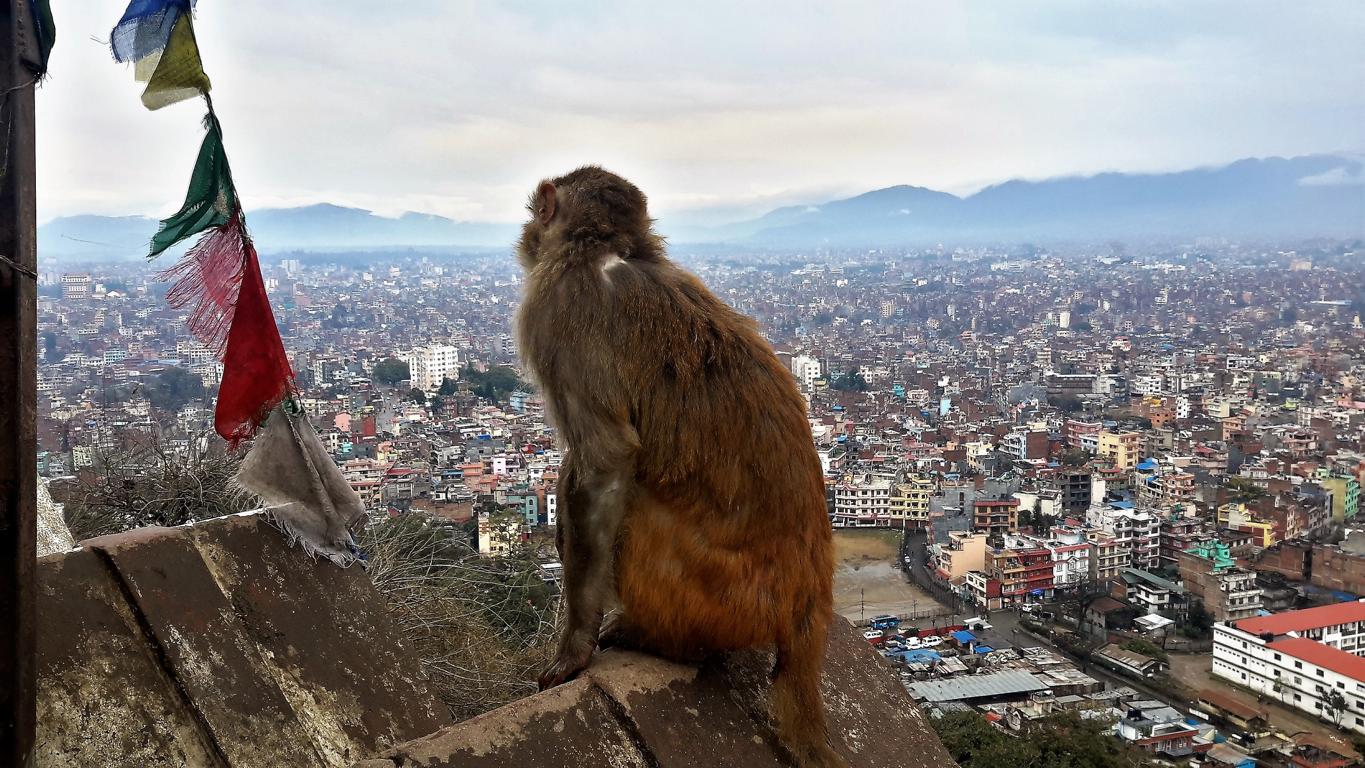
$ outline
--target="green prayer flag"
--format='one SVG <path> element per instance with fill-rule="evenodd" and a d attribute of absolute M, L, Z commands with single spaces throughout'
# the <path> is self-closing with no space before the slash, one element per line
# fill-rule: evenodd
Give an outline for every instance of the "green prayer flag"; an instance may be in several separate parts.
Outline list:
<path fill-rule="evenodd" d="M 207 229 L 220 226 L 228 222 L 236 206 L 235 192 L 226 155 L 223 148 L 220 128 L 215 118 L 211 114 L 207 120 L 208 130 L 200 149 L 184 204 L 179 212 L 161 222 L 158 231 L 152 240 L 149 258 L 153 258 L 173 245 Z"/>
<path fill-rule="evenodd" d="M 184 14 L 176 21 L 165 48 L 157 62 L 142 96 L 143 103 L 151 111 L 209 92 L 211 85 L 203 69 L 189 14 Z"/>

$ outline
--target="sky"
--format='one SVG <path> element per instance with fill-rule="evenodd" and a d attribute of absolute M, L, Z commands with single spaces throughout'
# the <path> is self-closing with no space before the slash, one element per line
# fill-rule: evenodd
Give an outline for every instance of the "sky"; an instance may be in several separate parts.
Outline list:
<path fill-rule="evenodd" d="M 649 195 L 653 213 L 692 223 L 717 223 L 756 215 L 779 205 L 822 201 L 899 183 L 964 194 L 1010 178 L 1043 178 L 1111 170 L 1161 171 L 1220 164 L 1245 157 L 1365 151 L 1365 7 L 1361 0 L 1041 0 L 848 2 L 571 2 L 539 0 L 499 3 L 450 0 L 201 0 L 195 28 L 239 191 L 247 209 L 331 202 L 393 215 L 412 210 L 477 221 L 519 221 L 534 183 L 586 163 L 598 163 L 629 177 Z M 106 40 L 126 3 L 113 0 L 52 0 L 59 35 L 48 80 L 38 92 L 39 220 L 80 213 L 164 215 L 179 207 L 202 135 L 200 101 L 145 111 L 131 68 L 112 61 Z"/>

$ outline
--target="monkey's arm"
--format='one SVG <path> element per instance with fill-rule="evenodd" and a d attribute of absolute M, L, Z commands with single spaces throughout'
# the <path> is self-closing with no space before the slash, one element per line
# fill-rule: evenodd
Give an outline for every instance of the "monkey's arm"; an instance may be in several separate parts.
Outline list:
<path fill-rule="evenodd" d="M 542 690 L 560 684 L 585 668 L 596 646 L 606 606 L 613 589 L 614 550 L 633 485 L 635 457 L 639 445 L 638 436 L 625 417 L 623 409 L 592 408 L 565 414 L 569 447 L 561 474 L 559 491 L 561 547 L 567 614 L 556 657 L 538 681 Z"/>

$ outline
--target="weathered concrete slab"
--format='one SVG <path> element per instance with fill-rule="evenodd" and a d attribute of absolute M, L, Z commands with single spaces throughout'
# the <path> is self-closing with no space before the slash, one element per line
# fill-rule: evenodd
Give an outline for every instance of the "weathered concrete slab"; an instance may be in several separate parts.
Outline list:
<path fill-rule="evenodd" d="M 329 562 L 305 558 L 257 515 L 224 518 L 211 526 L 195 526 L 188 530 L 246 635 L 253 639 L 269 662 L 267 667 L 299 721 L 329 765 L 343 765 L 403 741 L 425 735 L 451 723 L 449 711 L 437 701 L 410 655 L 390 639 L 398 637 L 382 599 L 359 566 L 341 570 Z"/>
<path fill-rule="evenodd" d="M 651 766 L 604 696 L 589 680 L 581 679 L 513 703 L 399 747 L 387 754 L 390 763 L 404 768 L 493 768 L 516 766 L 520 768 L 579 768 L 587 766 L 610 768 L 644 768 Z"/>
<path fill-rule="evenodd" d="M 901 684 L 889 664 L 844 620 L 835 620 L 831 625 L 825 661 L 822 689 L 834 749 L 853 766 L 900 766 L 904 768 L 938 768 L 955 765 L 925 717 Z M 726 673 L 737 700 L 758 719 L 766 719 L 768 682 L 773 663 L 772 654 L 745 653 L 732 655 L 726 664 Z"/>
<path fill-rule="evenodd" d="M 462 766 L 485 768 L 647 764 L 653 766 L 786 766 L 788 757 L 777 744 L 768 716 L 768 679 L 773 665 L 772 653 L 752 652 L 731 655 L 723 662 L 696 668 L 629 652 L 611 651 L 598 656 L 581 679 L 398 747 L 382 757 L 400 768 Z M 946 768 L 954 763 L 889 666 L 846 622 L 836 621 L 828 647 L 823 688 L 835 748 L 854 767 Z M 385 763 L 365 761 L 353 768 L 381 768 Z"/>
<path fill-rule="evenodd" d="M 688 768 L 718 765 L 716 757 L 723 754 L 728 765 L 781 767 L 771 734 L 758 726 L 730 694 L 731 682 L 713 668 L 701 673 L 696 667 L 673 663 L 637 653 L 611 652 L 600 655 L 586 676 L 617 704 L 659 765 Z"/>
<path fill-rule="evenodd" d="M 83 544 L 106 555 L 124 582 L 177 683 L 185 691 L 219 749 L 232 766 L 270 768 L 282 764 L 327 765 L 274 678 L 269 661 L 252 639 L 204 560 L 188 528 L 151 528 L 89 540 Z M 263 562 L 251 566 L 265 568 Z"/>
<path fill-rule="evenodd" d="M 37 662 L 37 765 L 46 768 L 86 768 L 93 765 L 114 768 L 217 768 L 222 765 L 201 732 L 192 713 L 148 645 L 121 588 L 99 554 L 88 549 L 42 558 L 38 565 Z"/>
<path fill-rule="evenodd" d="M 42 559 L 38 568 L 44 591 L 39 627 L 41 686 L 39 697 L 42 766 L 210 766 L 214 768 L 351 765 L 354 761 L 448 725 L 450 716 L 428 690 L 416 662 L 398 640 L 383 601 L 360 568 L 340 569 L 326 561 L 313 561 L 257 515 L 223 518 L 177 529 L 152 528 L 83 542 L 83 549 Z"/>

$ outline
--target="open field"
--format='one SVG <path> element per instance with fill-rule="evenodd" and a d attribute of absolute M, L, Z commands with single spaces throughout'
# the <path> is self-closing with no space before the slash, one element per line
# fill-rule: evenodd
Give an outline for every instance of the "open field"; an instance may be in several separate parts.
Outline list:
<path fill-rule="evenodd" d="M 854 621 L 880 614 L 913 615 L 921 617 L 947 614 L 948 610 L 939 605 L 930 595 L 908 581 L 901 572 L 896 561 L 901 533 L 897 531 L 863 529 L 859 530 L 842 529 L 834 531 L 835 561 L 834 600 L 836 612 Z"/>

